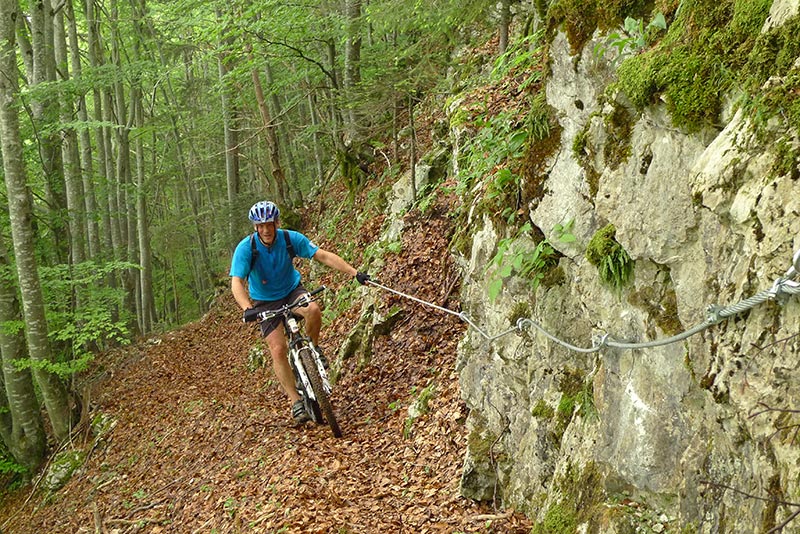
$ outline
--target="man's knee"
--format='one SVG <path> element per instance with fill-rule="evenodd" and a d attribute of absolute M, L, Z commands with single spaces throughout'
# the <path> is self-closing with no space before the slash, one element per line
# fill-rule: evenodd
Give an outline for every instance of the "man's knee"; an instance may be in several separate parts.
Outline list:
<path fill-rule="evenodd" d="M 270 352 L 273 358 L 285 358 L 288 348 L 285 339 L 280 335 L 273 336 L 271 333 L 267 338 L 267 344 Z"/>
<path fill-rule="evenodd" d="M 308 305 L 305 311 L 304 317 L 308 320 L 309 319 L 317 319 L 321 318 L 321 308 L 317 302 L 313 302 Z"/>

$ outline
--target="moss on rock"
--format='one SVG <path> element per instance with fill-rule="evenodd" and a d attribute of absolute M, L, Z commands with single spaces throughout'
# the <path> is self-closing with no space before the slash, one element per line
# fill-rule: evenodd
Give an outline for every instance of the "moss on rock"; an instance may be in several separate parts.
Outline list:
<path fill-rule="evenodd" d="M 613 224 L 609 224 L 596 232 L 590 241 L 586 253 L 586 258 L 593 265 L 597 266 L 601 281 L 605 284 L 618 291 L 622 289 L 633 278 L 634 263 L 624 249 L 615 239 L 616 229 Z"/>
<path fill-rule="evenodd" d="M 608 138 L 604 146 L 604 158 L 606 163 L 610 169 L 615 170 L 631 156 L 631 138 L 634 122 L 634 118 L 630 112 L 621 105 L 616 104 L 610 114 L 606 116 L 605 121 L 606 130 Z"/>
<path fill-rule="evenodd" d="M 81 467 L 86 457 L 86 452 L 79 450 L 66 450 L 55 455 L 43 479 L 42 488 L 48 493 L 56 492 L 66 484 L 77 469 Z"/>
<path fill-rule="evenodd" d="M 579 526 L 584 523 L 596 524 L 605 510 L 604 503 L 606 499 L 605 491 L 602 485 L 603 477 L 595 463 L 591 462 L 582 468 L 578 468 L 575 464 L 569 463 L 561 476 L 557 477 L 554 487 L 560 494 L 560 499 L 548 507 L 541 522 L 537 523 L 532 530 L 532 534 L 574 534 Z"/>
<path fill-rule="evenodd" d="M 624 61 L 618 70 L 619 86 L 637 108 L 644 108 L 661 98 L 665 103 L 675 125 L 690 132 L 718 125 L 723 99 L 734 89 L 757 90 L 771 72 L 779 55 L 792 55 L 781 47 L 775 47 L 773 43 L 782 43 L 788 46 L 786 39 L 777 36 L 791 34 L 785 27 L 776 30 L 772 38 L 760 36 L 760 31 L 769 12 L 771 0 L 694 0 L 683 2 L 665 37 L 653 47 Z"/>

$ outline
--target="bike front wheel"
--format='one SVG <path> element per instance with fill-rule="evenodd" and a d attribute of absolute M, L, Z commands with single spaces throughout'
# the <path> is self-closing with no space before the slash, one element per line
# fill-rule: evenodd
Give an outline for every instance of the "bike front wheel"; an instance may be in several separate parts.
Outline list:
<path fill-rule="evenodd" d="M 338 438 L 342 437 L 342 432 L 337 421 L 328 395 L 324 388 L 322 379 L 317 368 L 316 363 L 309 352 L 305 351 L 301 356 L 301 361 L 308 377 L 319 407 L 332 431 L 334 436 Z"/>

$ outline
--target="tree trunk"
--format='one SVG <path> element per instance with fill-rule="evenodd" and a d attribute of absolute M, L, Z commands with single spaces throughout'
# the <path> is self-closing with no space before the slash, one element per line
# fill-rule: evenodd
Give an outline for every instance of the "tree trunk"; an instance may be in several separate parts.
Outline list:
<path fill-rule="evenodd" d="M 232 252 L 237 242 L 239 222 L 243 218 L 237 212 L 240 183 L 239 150 L 237 111 L 232 104 L 231 89 L 225 78 L 229 71 L 226 62 L 228 56 L 226 52 L 222 52 L 218 57 L 218 71 L 221 88 L 221 103 L 224 135 L 226 179 L 228 207 L 227 219 L 228 225 L 228 239 Z M 216 18 L 221 19 L 219 11 Z M 223 47 L 228 43 L 222 43 Z"/>
<path fill-rule="evenodd" d="M 302 199 L 301 190 L 297 181 L 298 175 L 291 152 L 291 141 L 289 132 L 285 120 L 277 120 L 277 129 L 276 142 L 281 143 L 281 140 L 284 148 L 283 152 L 285 155 L 284 159 L 288 172 L 285 178 L 288 188 L 287 193 L 291 200 L 291 205 L 298 205 L 302 204 Z M 282 107 L 278 98 L 276 91 L 270 90 L 270 95 L 269 102 L 271 106 L 271 117 L 276 118 L 282 116 Z M 265 73 L 267 84 L 271 87 L 274 81 L 270 64 L 266 62 L 265 69 Z"/>
<path fill-rule="evenodd" d="M 34 389 L 30 369 L 20 369 L 14 362 L 27 360 L 28 356 L 22 331 L 13 332 L 9 329 L 0 328 L 0 352 L 2 356 L 2 373 L 0 379 L 0 433 L 7 448 L 17 462 L 34 472 L 43 461 L 46 444 L 46 437 L 40 412 Z M 21 315 L 17 298 L 16 287 L 9 276 L 0 276 L 0 323 L 20 320 Z M 11 265 L 2 235 L 0 235 L 0 267 L 4 274 L 11 271 Z"/>
<path fill-rule="evenodd" d="M 61 147 L 65 181 L 67 220 L 70 242 L 70 263 L 74 265 L 81 263 L 85 260 L 84 231 L 85 210 L 83 183 L 80 172 L 80 158 L 78 147 L 77 135 L 73 127 L 62 128 L 62 142 Z M 58 10 L 55 15 L 53 24 L 56 65 L 59 79 L 66 81 L 70 79 L 66 37 L 64 23 L 63 10 Z M 62 124 L 69 124 L 73 123 L 74 110 L 70 95 L 66 92 L 62 92 L 60 99 L 61 111 L 60 115 Z"/>
<path fill-rule="evenodd" d="M 409 96 L 409 122 L 411 143 L 410 144 L 410 178 L 412 194 L 412 201 L 415 201 L 417 196 L 416 175 L 416 165 L 417 161 L 416 148 L 416 137 L 414 117 L 415 97 L 412 95 Z"/>
<path fill-rule="evenodd" d="M 93 159 L 90 130 L 82 126 L 78 136 L 79 142 L 81 174 L 83 189 L 85 235 L 86 239 L 88 258 L 97 259 L 100 254 L 99 230 L 97 222 L 97 206 L 94 185 Z M 76 22 L 72 1 L 67 1 L 65 5 L 69 32 L 69 45 L 74 76 L 77 80 L 82 77 L 82 69 Z M 87 125 L 89 121 L 85 95 L 82 91 L 78 96 L 77 105 L 77 115 L 80 122 Z"/>
<path fill-rule="evenodd" d="M 136 201 L 138 228 L 139 244 L 140 286 L 141 304 L 139 323 L 142 332 L 147 333 L 151 331 L 155 322 L 154 301 L 152 278 L 152 270 L 151 253 L 146 201 L 145 165 L 144 156 L 144 145 L 142 136 L 137 136 L 135 140 L 135 147 L 137 174 L 136 187 Z M 144 126 L 143 113 L 141 100 L 137 100 L 135 110 L 135 122 L 138 127 Z"/>
<path fill-rule="evenodd" d="M 25 323 L 25 332 L 36 380 L 39 386 L 56 437 L 60 440 L 68 437 L 71 425 L 71 414 L 68 395 L 63 382 L 45 367 L 54 361 L 48 337 L 48 332 L 35 252 L 36 248 L 35 237 L 32 225 L 32 208 L 24 164 L 16 99 L 18 88 L 16 84 L 18 76 L 14 39 L 15 17 L 19 15 L 16 0 L 0 0 L 0 69 L 5 75 L 0 77 L 0 136 L 13 244 Z"/>
<path fill-rule="evenodd" d="M 155 319 L 155 308 L 153 290 L 152 255 L 150 244 L 147 210 L 147 190 L 145 166 L 144 143 L 143 135 L 139 134 L 135 139 L 136 180 L 135 185 L 136 226 L 135 232 L 138 237 L 138 260 L 140 267 L 138 279 L 137 304 L 140 331 L 145 334 L 152 330 Z M 144 126 L 144 113 L 141 86 L 137 83 L 132 90 L 133 124 L 141 130 Z M 137 63 L 140 59 L 140 47 L 139 40 L 143 38 L 142 19 L 146 11 L 144 0 L 141 0 L 135 7 L 134 12 L 135 24 L 138 38 L 134 46 L 134 59 Z"/>
<path fill-rule="evenodd" d="M 112 205 L 117 209 L 119 238 L 118 248 L 115 252 L 115 257 L 134 263 L 138 260 L 135 218 L 135 203 L 131 201 L 132 193 L 130 185 L 132 183 L 131 170 L 130 131 L 132 127 L 133 114 L 128 112 L 125 95 L 125 88 L 119 78 L 115 78 L 114 89 L 115 110 L 117 126 L 114 131 L 117 150 L 116 157 L 116 180 L 115 187 L 109 189 Z M 131 315 L 132 320 L 127 323 L 132 332 L 137 333 L 138 328 L 137 313 L 137 294 L 136 289 L 138 274 L 135 269 L 128 269 L 122 273 L 122 281 L 124 292 L 123 306 Z M 119 14 L 116 0 L 110 1 L 111 24 L 111 38 L 112 62 L 121 73 L 123 69 L 120 49 L 123 45 L 119 30 Z M 132 87 L 131 106 L 135 96 L 135 89 Z"/>
<path fill-rule="evenodd" d="M 64 223 L 66 207 L 65 190 L 59 138 L 54 129 L 58 122 L 59 106 L 54 91 L 46 90 L 31 100 L 31 107 L 35 129 L 37 133 L 40 159 L 45 180 L 46 198 L 50 215 L 46 220 L 52 232 L 56 262 L 65 264 L 67 259 L 68 241 L 63 237 L 67 235 L 67 227 Z M 30 13 L 33 55 L 33 71 L 30 86 L 34 87 L 55 81 L 55 65 L 52 8 L 49 0 L 33 0 Z"/>
<path fill-rule="evenodd" d="M 275 129 L 275 125 L 272 120 L 264 95 L 258 71 L 254 68 L 251 73 L 256 99 L 263 123 L 263 126 L 268 147 L 271 169 L 278 196 L 277 203 L 284 205 L 290 205 L 291 201 L 287 193 L 287 186 L 285 176 L 280 162 L 278 138 Z"/>
<path fill-rule="evenodd" d="M 348 104 L 348 121 L 346 130 L 351 143 L 357 143 L 359 119 L 357 115 L 355 102 L 357 93 L 356 88 L 361 81 L 360 70 L 360 59 L 362 39 L 361 32 L 361 0 L 345 0 L 345 16 L 347 27 L 347 35 L 345 44 L 344 71 L 344 91 Z"/>
<path fill-rule="evenodd" d="M 500 11 L 499 30 L 499 52 L 501 55 L 506 52 L 509 38 L 509 29 L 512 17 L 510 8 L 511 0 L 501 0 L 499 6 Z"/>
<path fill-rule="evenodd" d="M 103 62 L 103 55 L 99 40 L 99 23 L 96 17 L 96 11 L 94 5 L 94 0 L 86 0 L 84 6 L 87 25 L 87 52 L 90 66 L 94 69 L 98 68 Z M 103 182 L 106 188 L 110 182 L 109 168 L 111 145 L 107 128 L 99 126 L 95 130 L 97 147 L 98 175 L 104 178 Z M 102 232 L 98 227 L 98 240 L 104 257 L 113 257 L 112 228 L 109 210 L 98 208 L 102 225 Z M 106 90 L 93 88 L 93 107 L 94 113 L 93 118 L 95 122 L 101 123 L 106 115 L 105 109 L 107 104 Z M 101 205 L 99 199 L 96 204 Z"/>
<path fill-rule="evenodd" d="M 337 70 L 337 52 L 335 43 L 332 39 L 326 40 L 327 58 L 329 65 L 330 79 L 331 83 L 328 98 L 330 112 L 331 134 L 332 140 L 336 150 L 344 149 L 343 137 L 341 133 L 341 126 L 343 122 L 343 118 L 337 103 L 340 99 L 340 95 L 341 89 L 339 81 L 340 77 Z"/>
<path fill-rule="evenodd" d="M 16 23 L 16 27 L 17 43 L 19 48 L 19 52 L 24 64 L 26 72 L 32 77 L 33 71 L 33 50 L 31 45 L 29 32 L 25 17 L 18 17 Z"/>
<path fill-rule="evenodd" d="M 319 129 L 319 122 L 317 116 L 316 101 L 314 93 L 309 89 L 307 98 L 308 102 L 310 120 L 313 132 L 313 148 L 316 177 L 315 183 L 322 185 L 324 174 L 322 158 L 322 152 Z M 310 80 L 306 76 L 306 84 L 311 87 Z"/>

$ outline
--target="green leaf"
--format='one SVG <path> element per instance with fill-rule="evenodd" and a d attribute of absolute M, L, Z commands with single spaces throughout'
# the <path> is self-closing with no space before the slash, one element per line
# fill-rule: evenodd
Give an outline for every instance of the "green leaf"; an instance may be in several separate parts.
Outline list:
<path fill-rule="evenodd" d="M 559 238 L 559 241 L 565 243 L 571 243 L 577 241 L 577 239 L 573 234 L 569 233 L 564 233 L 566 234 L 562 234 Z"/>
<path fill-rule="evenodd" d="M 498 274 L 502 279 L 511 275 L 513 270 L 513 266 L 511 265 L 504 265 L 500 270 Z"/>
<path fill-rule="evenodd" d="M 662 12 L 658 12 L 655 16 L 653 20 L 648 24 L 648 27 L 655 27 L 666 31 L 667 26 L 665 18 Z"/>
<path fill-rule="evenodd" d="M 516 153 L 525 142 L 527 138 L 528 134 L 525 130 L 514 132 L 509 140 L 509 153 L 513 154 Z"/>
<path fill-rule="evenodd" d="M 640 21 L 632 18 L 633 17 L 626 17 L 624 21 L 624 29 L 628 34 L 632 34 L 636 33 L 640 24 Z"/>
<path fill-rule="evenodd" d="M 509 169 L 505 168 L 502 168 L 497 171 L 496 175 L 498 180 L 502 182 L 506 182 L 512 179 L 513 175 Z"/>
<path fill-rule="evenodd" d="M 488 292 L 490 300 L 494 301 L 497 297 L 502 289 L 503 283 L 502 279 L 498 279 L 493 281 L 489 285 Z"/>

